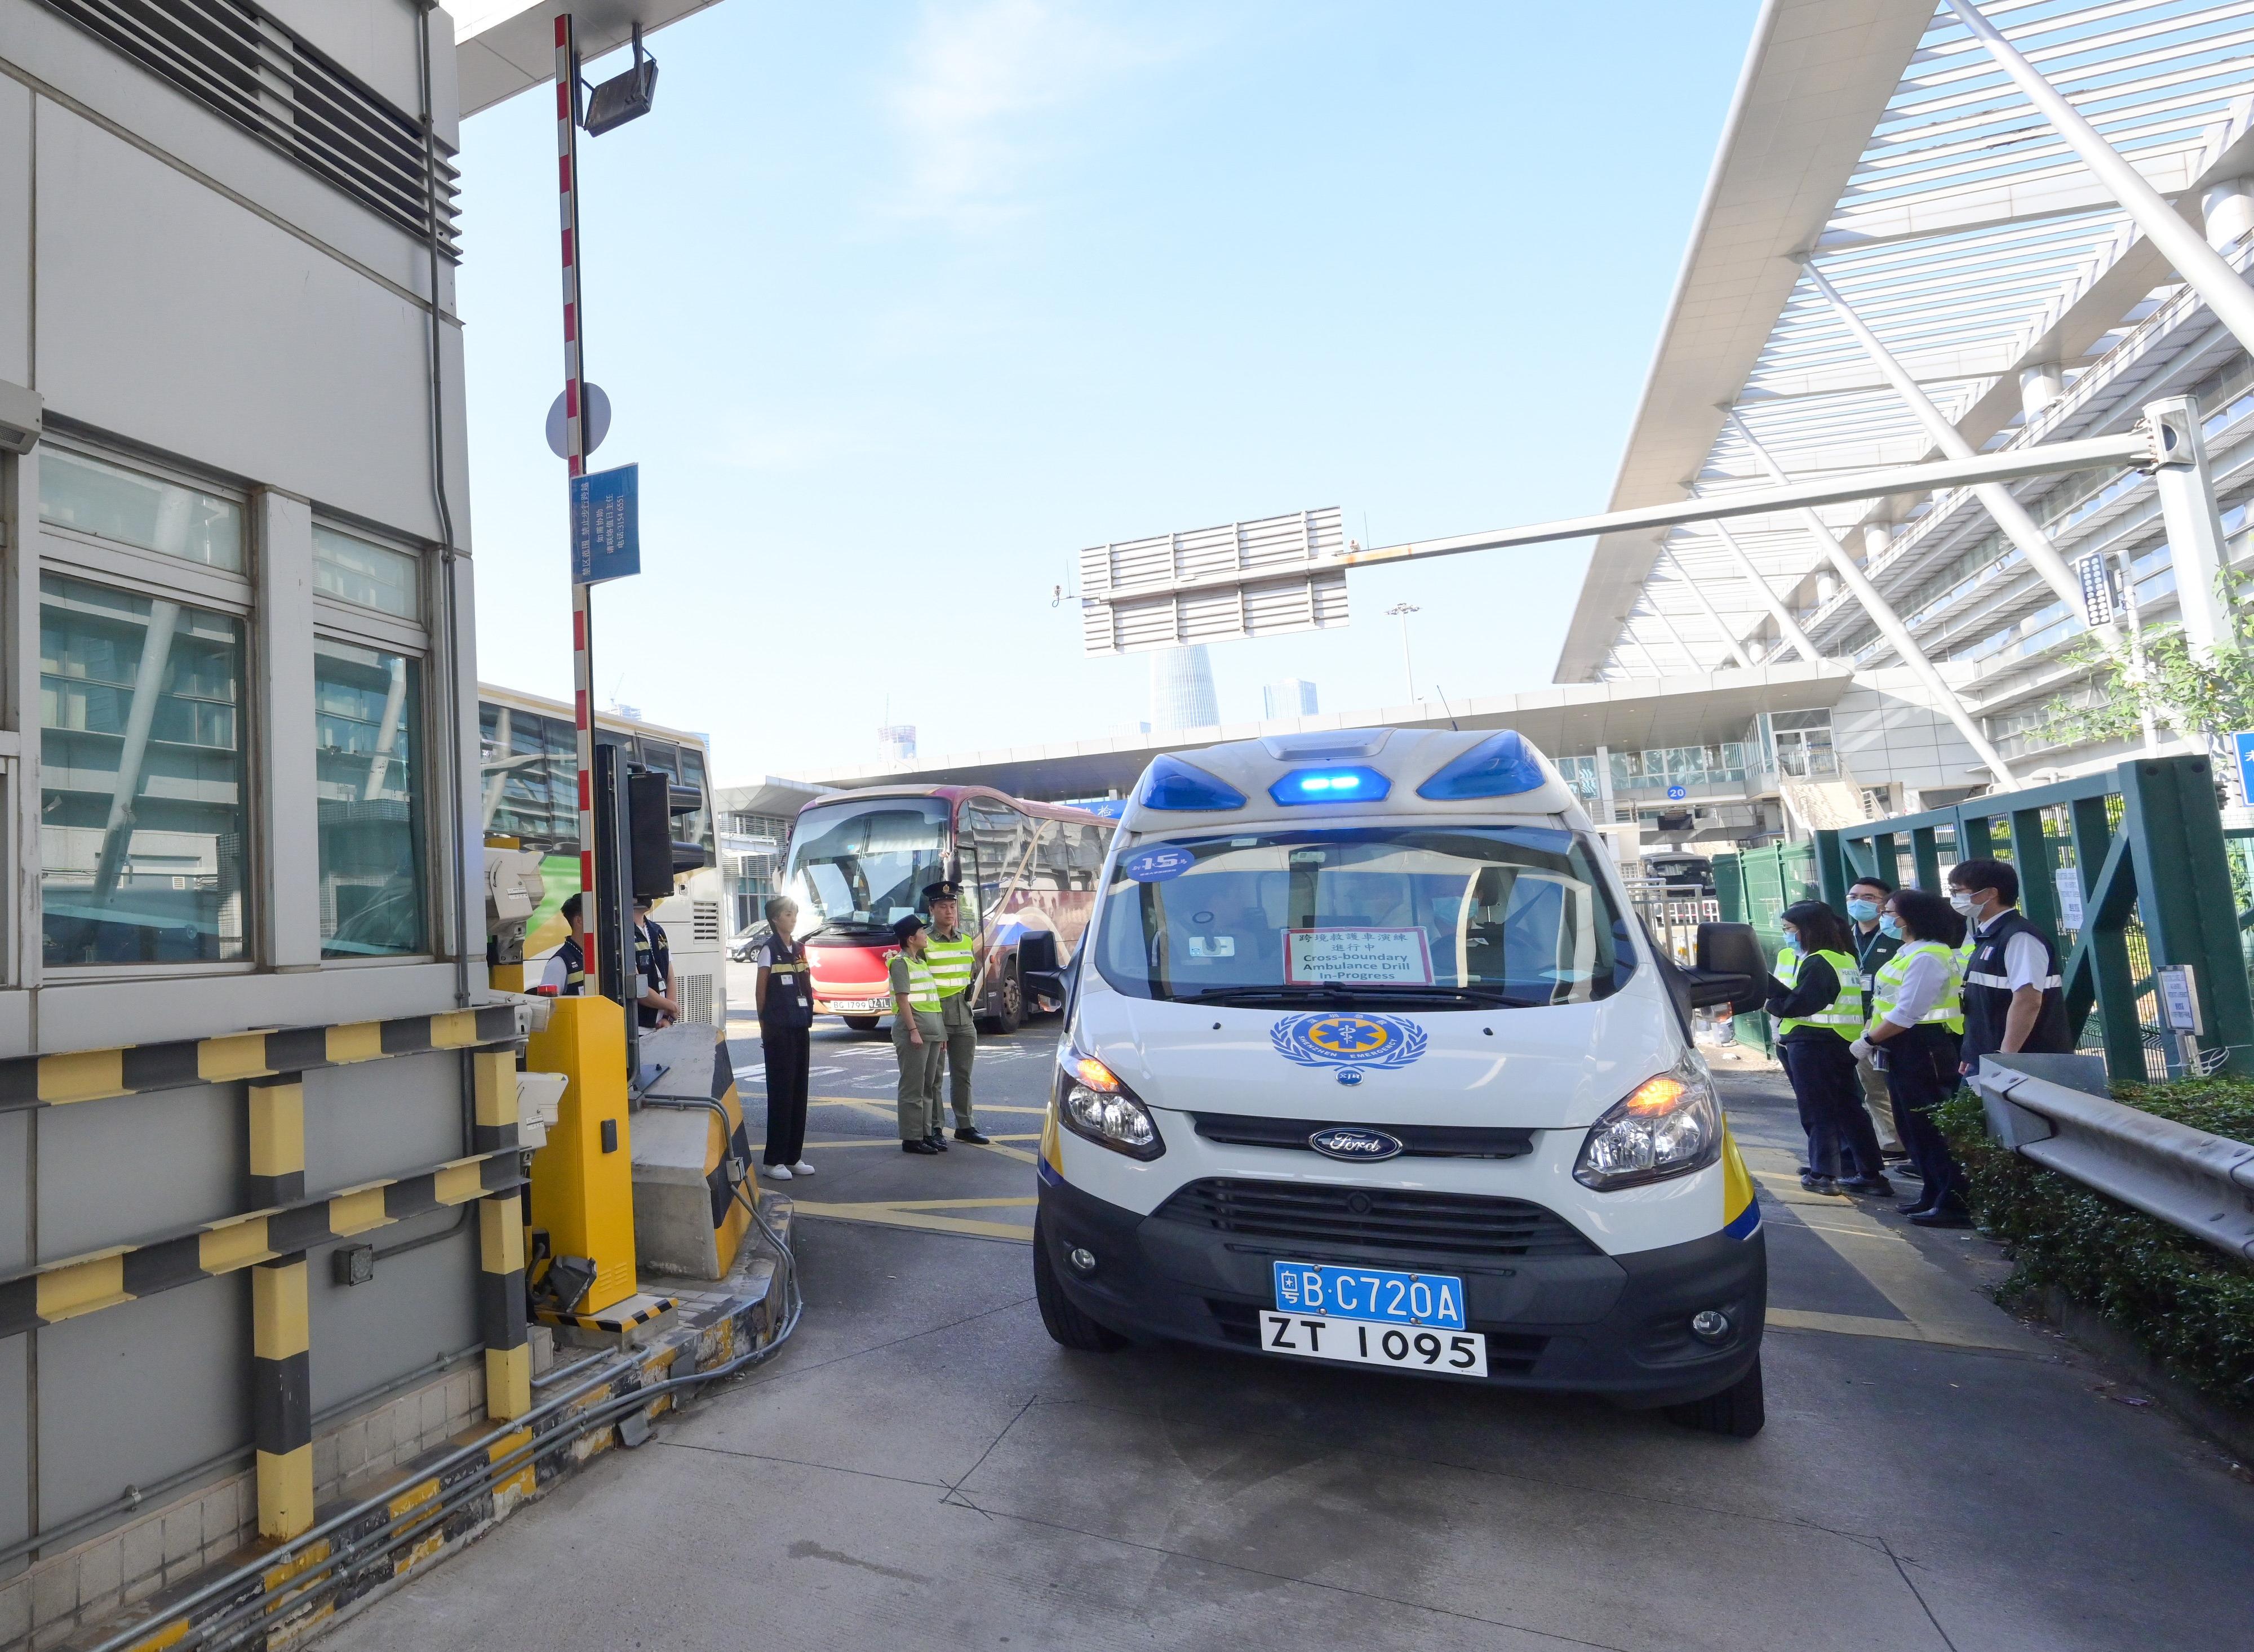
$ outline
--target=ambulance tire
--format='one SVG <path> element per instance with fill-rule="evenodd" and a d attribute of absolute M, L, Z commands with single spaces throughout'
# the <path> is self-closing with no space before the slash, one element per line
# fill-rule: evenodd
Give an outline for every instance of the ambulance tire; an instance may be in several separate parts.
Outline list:
<path fill-rule="evenodd" d="M 1728 1389 L 1703 1399 L 1668 1408 L 1669 1419 L 1684 1427 L 1738 1438 L 1749 1438 L 1760 1432 L 1765 1422 L 1762 1367 L 1758 1358 L 1744 1376 Z"/>
<path fill-rule="evenodd" d="M 880 1017 L 870 1015 L 847 1015 L 841 1018 L 847 1027 L 854 1032 L 864 1033 L 873 1032 L 878 1027 Z"/>
<path fill-rule="evenodd" d="M 1109 1353 L 1125 1346 L 1128 1340 L 1082 1312 L 1066 1298 L 1052 1262 L 1048 1243 L 1037 1219 L 1033 1242 L 1036 1298 L 1042 1322 L 1054 1340 L 1065 1348 L 1081 1352 Z"/>

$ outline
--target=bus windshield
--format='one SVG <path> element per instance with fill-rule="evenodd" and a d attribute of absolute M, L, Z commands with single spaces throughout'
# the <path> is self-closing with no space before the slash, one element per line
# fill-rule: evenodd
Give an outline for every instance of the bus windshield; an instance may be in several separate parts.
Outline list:
<path fill-rule="evenodd" d="M 1119 991 L 1142 998 L 1245 1004 L 1413 1004 L 1420 1008 L 1527 1007 L 1591 1001 L 1618 990 L 1634 966 L 1625 924 L 1596 868 L 1596 851 L 1569 830 L 1544 827 L 1401 826 L 1387 828 L 1258 831 L 1226 836 L 1148 842 L 1121 852 L 1102 901 L 1096 964 Z"/>
<path fill-rule="evenodd" d="M 862 802 L 810 807 L 801 815 L 794 830 L 785 886 L 804 913 L 802 933 L 886 934 L 897 919 L 919 912 L 922 887 L 944 877 L 949 809 L 942 799 L 891 798 Z"/>

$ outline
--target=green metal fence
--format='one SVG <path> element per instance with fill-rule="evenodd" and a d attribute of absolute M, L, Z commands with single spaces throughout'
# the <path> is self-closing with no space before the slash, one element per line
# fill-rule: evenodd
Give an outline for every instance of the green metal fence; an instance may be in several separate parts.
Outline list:
<path fill-rule="evenodd" d="M 1783 908 L 1803 900 L 1827 898 L 1819 889 L 1816 846 L 1786 843 L 1716 858 L 1714 867 L 1717 896 L 1723 920 L 1752 924 L 1766 956 L 1773 959 L 1782 942 L 1780 915 Z M 1736 1041 L 1773 1055 L 1774 1037 L 1769 1016 L 1753 1011 L 1732 1018 Z M 1844 886 L 1838 900 L 1844 904 Z"/>
<path fill-rule="evenodd" d="M 1817 834 L 1810 848 L 1823 899 L 1842 906 L 1848 880 L 1866 872 L 1940 892 L 1948 866 L 1962 858 L 1988 857 L 2011 861 L 2021 878 L 2021 909 L 2052 932 L 2062 960 L 2068 1023 L 2082 1046 L 2101 1051 L 2113 1076 L 2145 1080 L 2178 1074 L 2184 1060 L 2174 1040 L 2162 1035 L 2152 978 L 2158 966 L 2193 965 L 2202 1012 L 2202 1047 L 2236 1073 L 2254 1074 L 2254 1018 L 2233 869 L 2208 760 L 2188 756 L 2125 761 L 2111 771 L 2007 794 L 1984 795 L 1953 807 Z"/>

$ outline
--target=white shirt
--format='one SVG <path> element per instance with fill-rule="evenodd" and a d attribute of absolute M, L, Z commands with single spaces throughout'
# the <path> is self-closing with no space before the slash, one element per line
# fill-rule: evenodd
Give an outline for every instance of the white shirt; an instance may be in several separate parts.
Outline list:
<path fill-rule="evenodd" d="M 559 949 L 543 962 L 539 987 L 561 993 L 568 984 L 568 972 L 565 961 Z"/>
<path fill-rule="evenodd" d="M 1883 1018 L 1890 1024 L 1907 1029 L 1918 1024 L 1946 989 L 1955 962 L 1946 952 L 1921 951 L 1912 955 L 1905 968 L 1894 1004 Z"/>
<path fill-rule="evenodd" d="M 2044 948 L 2039 939 L 2031 933 L 2022 932 L 2012 936 L 2005 948 L 2004 971 L 2007 989 L 2015 991 L 2025 987 L 2045 988 L 2051 981 Z M 2010 909 L 2008 907 L 1984 924 L 1976 927 L 1976 937 L 1984 937 Z"/>

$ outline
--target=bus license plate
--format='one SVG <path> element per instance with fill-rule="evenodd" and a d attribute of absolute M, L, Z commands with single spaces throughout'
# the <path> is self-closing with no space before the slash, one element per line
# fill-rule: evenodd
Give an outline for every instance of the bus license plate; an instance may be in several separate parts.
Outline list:
<path fill-rule="evenodd" d="M 1440 1331 L 1428 1328 L 1261 1310 L 1263 1351 L 1296 1356 L 1480 1377 L 1488 1376 L 1486 1337 L 1480 1333 Z"/>

